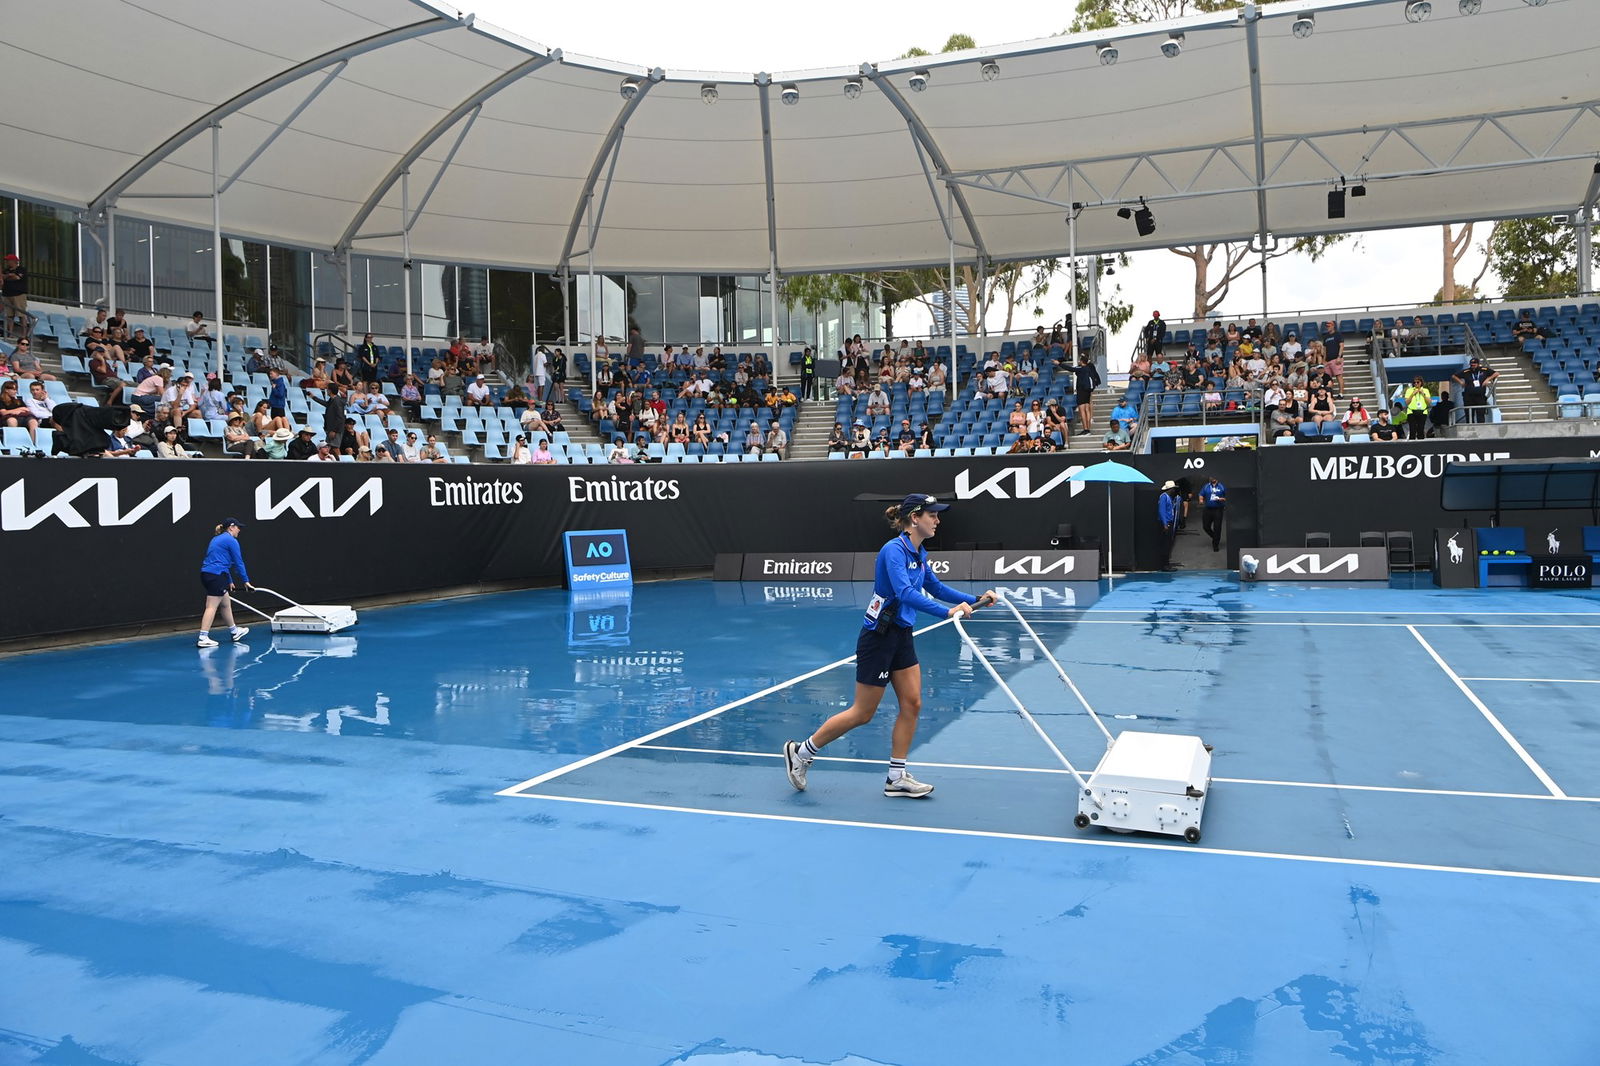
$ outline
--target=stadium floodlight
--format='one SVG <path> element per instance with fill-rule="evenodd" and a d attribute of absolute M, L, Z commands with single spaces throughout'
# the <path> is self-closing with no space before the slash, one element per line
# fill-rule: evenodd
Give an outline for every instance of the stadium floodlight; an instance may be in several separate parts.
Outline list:
<path fill-rule="evenodd" d="M 702 101 L 707 105 L 711 105 L 716 103 L 719 97 L 719 91 L 717 85 L 713 83 L 706 83 L 701 86 L 700 94 Z"/>
<path fill-rule="evenodd" d="M 637 95 L 640 88 L 640 84 L 638 80 L 633 78 L 624 78 L 620 87 L 620 94 L 625 101 L 632 101 Z"/>
<path fill-rule="evenodd" d="M 928 70 L 918 70 L 913 73 L 909 80 L 909 87 L 914 92 L 922 92 L 926 90 L 928 84 L 929 74 Z"/>
<path fill-rule="evenodd" d="M 796 85 L 792 83 L 782 85 L 780 95 L 780 99 L 783 104 L 789 106 L 795 106 L 799 101 L 800 97 L 800 93 Z"/>
<path fill-rule="evenodd" d="M 986 81 L 995 81 L 999 76 L 1000 70 L 997 62 L 991 59 L 985 61 L 981 64 L 980 71 L 982 78 Z"/>
<path fill-rule="evenodd" d="M 1408 22 L 1419 23 L 1427 20 L 1432 15 L 1432 3 L 1428 0 L 1411 0 L 1405 6 L 1405 16 Z"/>
<path fill-rule="evenodd" d="M 847 99 L 854 100 L 859 98 L 863 90 L 863 79 L 859 77 L 853 77 L 845 80 L 843 87 L 843 91 L 844 95 Z"/>
<path fill-rule="evenodd" d="M 1524 3 L 1531 7 L 1536 7 L 1545 6 L 1548 0 L 1524 0 Z"/>
<path fill-rule="evenodd" d="M 1315 13 L 1309 12 L 1294 21 L 1291 28 L 1293 36 L 1300 39 L 1310 38 L 1315 33 Z"/>
<path fill-rule="evenodd" d="M 1478 14 L 1481 10 L 1481 0 L 1459 0 L 1458 9 L 1459 13 L 1464 16 L 1468 16 Z"/>
<path fill-rule="evenodd" d="M 1097 50 L 1099 61 L 1101 65 L 1108 66 L 1115 65 L 1119 57 L 1119 51 L 1115 44 L 1108 43 L 1100 46 Z"/>
<path fill-rule="evenodd" d="M 1186 36 L 1180 32 L 1170 33 L 1167 40 L 1161 44 L 1160 48 L 1162 55 L 1169 59 L 1176 58 L 1182 53 Z"/>

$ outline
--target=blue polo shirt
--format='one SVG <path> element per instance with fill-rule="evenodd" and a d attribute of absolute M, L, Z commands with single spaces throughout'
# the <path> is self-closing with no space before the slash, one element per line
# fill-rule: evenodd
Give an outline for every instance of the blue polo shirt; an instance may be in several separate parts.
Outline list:
<path fill-rule="evenodd" d="M 226 532 L 215 535 L 210 542 L 200 569 L 203 573 L 226 574 L 236 574 L 243 583 L 247 584 L 251 583 L 242 558 L 242 553 L 237 538 Z"/>
<path fill-rule="evenodd" d="M 883 609 L 894 610 L 893 623 L 909 629 L 913 625 L 917 609 L 941 618 L 947 615 L 949 609 L 939 602 L 976 604 L 977 598 L 945 586 L 929 568 L 926 548 L 913 548 L 908 535 L 903 533 L 884 545 L 876 558 L 873 599 L 863 620 L 863 628 L 875 628 Z"/>

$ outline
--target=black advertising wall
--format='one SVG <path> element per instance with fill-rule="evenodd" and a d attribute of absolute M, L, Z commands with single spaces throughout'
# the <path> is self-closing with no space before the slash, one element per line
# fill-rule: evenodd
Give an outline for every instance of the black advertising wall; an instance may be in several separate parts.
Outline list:
<path fill-rule="evenodd" d="M 888 501 L 918 490 L 953 500 L 935 547 L 1045 548 L 1063 522 L 1085 537 L 1104 537 L 1105 487 L 1068 481 L 1078 465 L 1049 456 L 717 466 L 664 465 L 533 468 L 222 462 L 7 461 L 0 465 L 0 539 L 15 600 L 29 606 L 0 610 L 0 640 L 186 618 L 202 604 L 197 569 L 215 525 L 228 516 L 244 521 L 243 549 L 253 579 L 303 602 L 342 603 L 380 596 L 491 583 L 552 583 L 563 576 L 560 534 L 569 529 L 626 528 L 636 571 L 710 568 L 718 552 L 849 552 L 873 550 L 888 536 L 882 513 Z M 1119 564 L 1141 539 L 1125 535 L 1137 516 L 1154 515 L 1154 486 L 1114 486 Z M 1183 456 L 1134 457 L 1156 482 L 1184 473 Z M 1248 454 L 1187 459 L 1222 464 L 1240 484 L 1251 480 L 1254 463 Z"/>
<path fill-rule="evenodd" d="M 910 492 L 930 492 L 953 501 L 934 548 L 1047 548 L 1059 526 L 1070 523 L 1077 537 L 1105 542 L 1106 485 L 1068 481 L 1078 467 L 1069 456 L 767 464 L 535 467 L 318 464 L 277 462 L 0 461 L 0 539 L 11 595 L 0 609 L 0 640 L 191 617 L 202 606 L 197 569 L 214 526 L 227 516 L 244 521 L 243 548 L 253 579 L 304 602 L 339 603 L 490 583 L 549 584 L 562 579 L 561 532 L 573 529 L 626 529 L 636 572 L 710 567 L 721 552 L 873 552 L 887 536 L 884 506 Z M 1451 446 L 1385 449 L 1367 447 L 1301 446 L 1246 452 L 1127 457 L 1153 484 L 1111 487 L 1118 568 L 1149 568 L 1159 550 L 1155 496 L 1160 482 L 1187 478 L 1195 490 L 1213 473 L 1230 486 L 1230 548 L 1251 543 L 1298 545 L 1307 529 L 1330 530 L 1336 543 L 1353 543 L 1360 529 L 1415 529 L 1424 547 L 1435 527 L 1486 523 L 1487 517 L 1440 512 L 1436 474 L 1450 454 L 1472 455 Z M 1484 458 L 1589 455 L 1587 440 L 1537 440 L 1497 444 Z M 1596 520 L 1586 514 L 1553 519 L 1578 526 Z"/>
<path fill-rule="evenodd" d="M 1258 542 L 1270 546 L 1301 546 L 1307 531 L 1328 532 L 1333 545 L 1356 546 L 1361 531 L 1412 531 L 1419 564 L 1428 565 L 1436 529 L 1481 527 L 1491 524 L 1490 512 L 1451 512 L 1440 508 L 1440 477 L 1448 462 L 1489 462 L 1507 459 L 1558 458 L 1589 458 L 1600 449 L 1600 440 L 1592 437 L 1515 439 L 1486 442 L 1427 441 L 1412 445 L 1304 445 L 1263 449 L 1259 456 Z M 1513 526 L 1538 523 L 1580 526 L 1600 521 L 1593 512 L 1506 512 L 1500 516 L 1500 525 Z"/>

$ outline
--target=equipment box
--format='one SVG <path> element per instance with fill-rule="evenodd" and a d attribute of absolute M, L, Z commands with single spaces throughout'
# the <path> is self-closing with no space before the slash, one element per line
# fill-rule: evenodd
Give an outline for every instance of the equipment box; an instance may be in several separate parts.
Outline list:
<path fill-rule="evenodd" d="M 1096 825 L 1119 832 L 1141 831 L 1182 837 L 1191 843 L 1198 842 L 1206 795 L 1210 790 L 1211 750 L 1196 736 L 1124 731 L 1109 746 L 1080 796 L 1074 824 L 1081 829 Z"/>

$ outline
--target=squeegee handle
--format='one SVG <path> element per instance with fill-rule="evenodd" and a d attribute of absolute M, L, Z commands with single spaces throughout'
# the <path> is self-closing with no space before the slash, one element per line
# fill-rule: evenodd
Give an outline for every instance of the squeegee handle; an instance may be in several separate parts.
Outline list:
<path fill-rule="evenodd" d="M 1006 695 L 1019 714 L 1037 733 L 1051 751 L 1076 780 L 1079 786 L 1085 793 L 1090 792 L 1087 781 L 1038 723 L 1010 687 L 998 673 L 963 625 L 961 619 L 952 619 L 955 628 L 976 659 Z"/>
<path fill-rule="evenodd" d="M 997 594 L 997 601 L 1005 605 L 1011 612 L 1017 621 L 1033 640 L 1057 673 L 1059 678 L 1073 694 L 1105 737 L 1108 744 L 1112 743 L 1114 738 L 1099 716 L 1036 632 L 1013 603 L 1003 596 Z"/>

